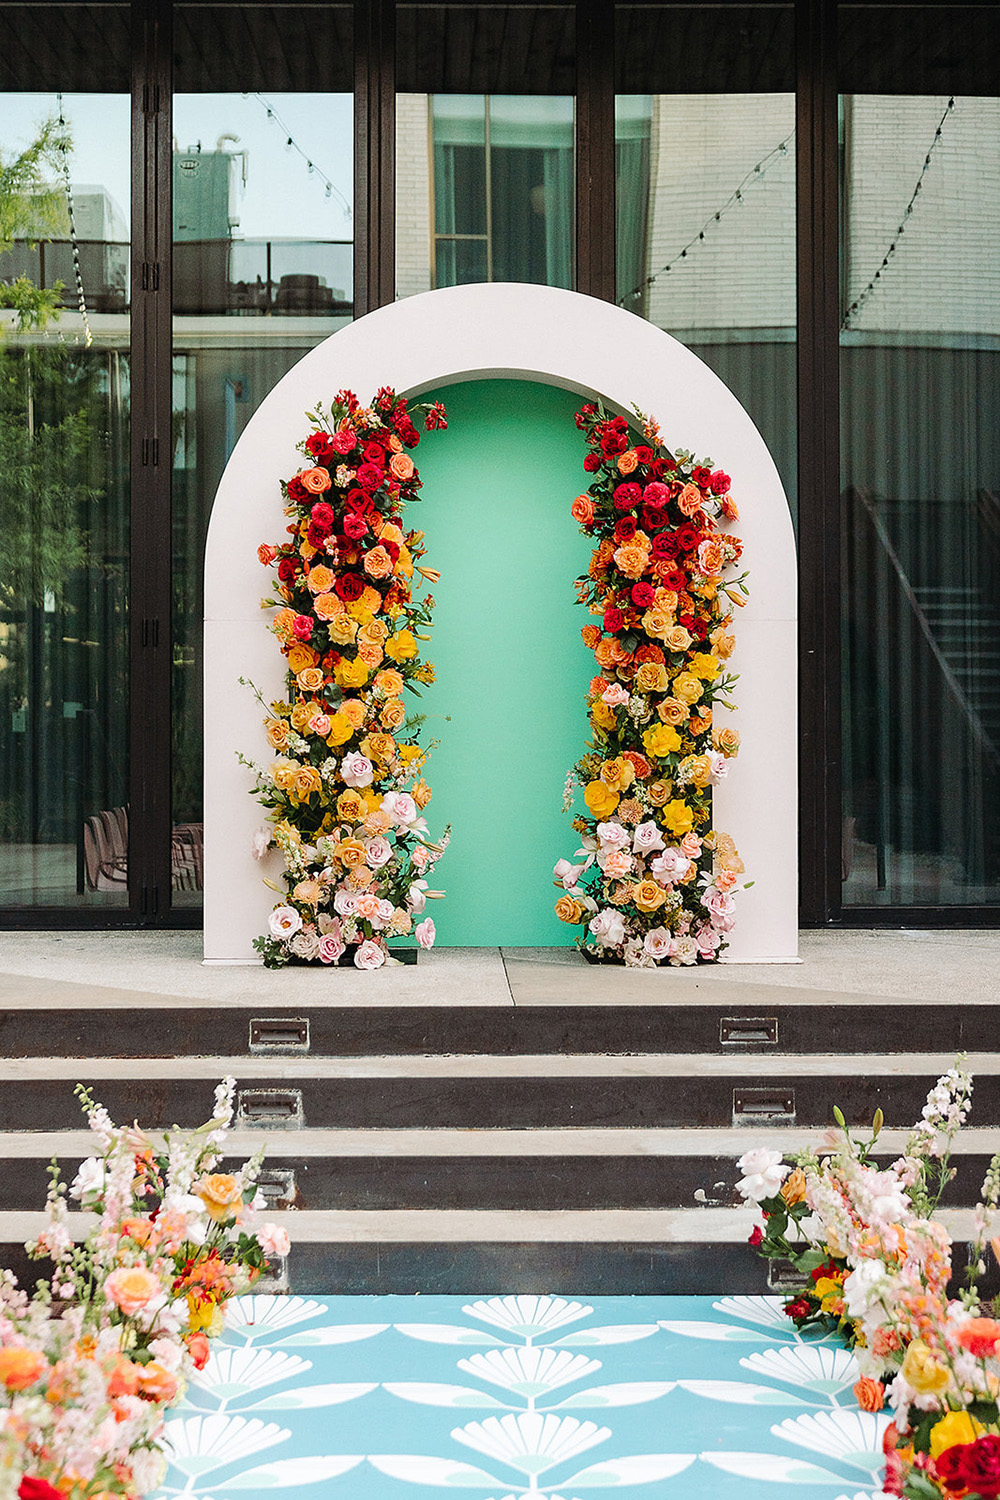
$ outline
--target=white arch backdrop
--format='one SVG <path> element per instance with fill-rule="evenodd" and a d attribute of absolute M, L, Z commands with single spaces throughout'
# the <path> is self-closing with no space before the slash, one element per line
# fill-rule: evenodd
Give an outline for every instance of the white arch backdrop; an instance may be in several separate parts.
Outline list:
<path fill-rule="evenodd" d="M 205 596 L 205 959 L 211 962 L 253 962 L 252 939 L 264 930 L 273 898 L 261 876 L 277 877 L 280 865 L 273 852 L 261 867 L 251 856 L 251 839 L 263 812 L 250 795 L 251 777 L 236 761 L 237 750 L 259 760 L 266 755 L 259 705 L 238 678 L 252 679 L 267 702 L 284 693 L 283 661 L 258 607 L 266 577 L 256 557 L 256 544 L 281 532 L 280 483 L 302 464 L 294 446 L 306 434 L 305 411 L 345 387 L 367 400 L 383 384 L 409 396 L 450 382 L 501 377 L 536 379 L 628 411 L 634 404 L 657 419 L 665 442 L 711 458 L 732 476 L 752 595 L 735 622 L 741 752 L 729 778 L 715 793 L 716 824 L 733 835 L 755 886 L 740 896 L 738 920 L 726 958 L 730 962 L 796 962 L 797 953 L 797 658 L 795 549 L 789 509 L 773 460 L 747 413 L 720 379 L 684 345 L 633 314 L 578 293 L 530 285 L 482 284 L 433 291 L 395 303 L 359 319 L 312 350 L 282 379 L 254 414 L 231 456 L 218 490 L 207 538 Z M 433 496 L 420 515 L 433 549 Z M 539 851 L 553 862 L 563 851 Z"/>

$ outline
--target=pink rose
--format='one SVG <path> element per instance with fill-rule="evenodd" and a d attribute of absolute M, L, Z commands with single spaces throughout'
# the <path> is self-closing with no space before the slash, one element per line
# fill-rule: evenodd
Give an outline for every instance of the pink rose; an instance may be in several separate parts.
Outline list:
<path fill-rule="evenodd" d="M 670 488 L 657 480 L 646 485 L 642 493 L 643 503 L 649 506 L 660 507 L 666 505 L 670 497 Z"/>
<path fill-rule="evenodd" d="M 392 856 L 392 847 L 384 837 L 376 836 L 368 840 L 365 846 L 367 863 L 371 869 L 380 869 L 387 863 Z"/>
<path fill-rule="evenodd" d="M 355 954 L 354 965 L 360 970 L 373 970 L 384 965 L 386 957 L 385 948 L 370 938 L 362 943 Z"/>
<path fill-rule="evenodd" d="M 602 946 L 617 947 L 625 940 L 625 925 L 623 915 L 615 909 L 607 908 L 597 914 L 589 924 L 589 930 Z"/>
<path fill-rule="evenodd" d="M 293 621 L 293 633 L 300 640 L 308 640 L 311 636 L 313 629 L 313 621 L 311 617 L 297 614 Z"/>
<path fill-rule="evenodd" d="M 331 447 L 341 456 L 347 456 L 352 452 L 356 445 L 357 440 L 355 432 L 349 427 L 334 434 L 330 440 Z"/>
<path fill-rule="evenodd" d="M 633 866 L 633 857 L 624 850 L 612 848 L 600 850 L 596 860 L 608 879 L 620 879 L 629 874 Z"/>
<path fill-rule="evenodd" d="M 387 812 L 397 826 L 404 827 L 416 821 L 418 812 L 415 801 L 409 794 L 389 792 L 384 798 L 381 805 L 383 810 Z"/>
<path fill-rule="evenodd" d="M 340 774 L 346 785 L 353 788 L 360 788 L 370 785 L 373 780 L 373 766 L 371 761 L 359 752 L 352 752 L 343 758 L 340 767 Z"/>
<path fill-rule="evenodd" d="M 700 855 L 702 846 L 700 838 L 692 832 L 688 832 L 681 840 L 679 845 L 681 852 L 685 854 L 689 859 L 695 859 Z"/>
<path fill-rule="evenodd" d="M 628 702 L 630 696 L 627 689 L 620 683 L 611 683 L 602 693 L 601 698 L 608 706 L 616 707 Z"/>
<path fill-rule="evenodd" d="M 599 844 L 603 847 L 621 848 L 627 846 L 630 841 L 628 830 L 620 823 L 615 821 L 609 821 L 598 825 L 596 831 Z"/>
<path fill-rule="evenodd" d="M 336 963 L 345 951 L 345 946 L 340 935 L 339 923 L 335 930 L 331 928 L 319 938 L 318 947 L 318 955 L 321 961 L 328 964 Z"/>
<path fill-rule="evenodd" d="M 661 926 L 650 931 L 646 934 L 643 944 L 643 950 L 656 961 L 663 961 L 671 956 L 672 940 L 670 933 Z"/>
<path fill-rule="evenodd" d="M 657 825 L 652 819 L 639 824 L 636 828 L 633 839 L 633 849 L 644 854 L 664 849 L 663 838 Z"/>
<path fill-rule="evenodd" d="M 433 946 L 436 935 L 435 925 L 432 918 L 428 917 L 416 926 L 414 930 L 417 941 L 422 948 L 429 949 Z"/>
<path fill-rule="evenodd" d="M 322 738 L 325 738 L 330 734 L 331 722 L 330 716 L 326 713 L 321 713 L 314 716 L 309 722 L 309 727 L 312 733 Z"/>
<path fill-rule="evenodd" d="M 290 1241 L 288 1233 L 284 1228 L 269 1223 L 262 1226 L 256 1233 L 257 1240 L 266 1255 L 284 1257 L 288 1255 L 290 1248 Z"/>

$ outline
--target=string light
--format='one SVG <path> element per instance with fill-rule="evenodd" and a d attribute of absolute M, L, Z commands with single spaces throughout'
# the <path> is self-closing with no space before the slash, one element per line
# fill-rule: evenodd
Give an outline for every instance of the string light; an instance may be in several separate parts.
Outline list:
<path fill-rule="evenodd" d="M 66 132 L 66 123 L 63 112 L 63 97 L 61 92 L 56 95 L 59 112 L 60 137 L 58 145 L 62 160 L 62 171 L 67 202 L 72 256 L 78 304 L 83 326 L 86 347 L 90 348 L 93 342 L 93 337 L 90 325 L 83 281 L 75 220 L 75 211 L 68 157 L 68 140 Z"/>
<path fill-rule="evenodd" d="M 860 310 L 867 299 L 873 292 L 897 251 L 899 241 L 914 210 L 917 199 L 922 190 L 924 178 L 931 164 L 933 154 L 942 137 L 943 128 L 948 116 L 955 108 L 955 97 L 950 97 L 935 132 L 934 137 L 925 156 L 918 179 L 897 229 L 878 269 L 860 294 L 848 307 L 841 324 L 842 330 L 850 329 L 852 319 Z"/>
<path fill-rule="evenodd" d="M 268 119 L 274 121 L 285 135 L 284 148 L 286 152 L 294 151 L 306 162 L 307 172 L 311 175 L 317 175 L 323 184 L 326 198 L 335 197 L 341 205 L 346 219 L 350 219 L 352 215 L 351 206 L 345 196 L 295 140 L 289 128 L 283 121 L 274 107 L 261 93 L 255 92 L 252 96 L 265 109 Z"/>
<path fill-rule="evenodd" d="M 619 299 L 618 306 L 624 306 L 640 297 L 647 288 L 652 286 L 661 275 L 668 273 L 680 262 L 686 260 L 690 251 L 705 240 L 706 236 L 731 208 L 744 206 L 746 199 L 745 188 L 761 180 L 770 168 L 787 155 L 790 142 L 795 138 L 793 131 L 756 163 L 722 205 L 708 218 L 700 229 L 674 257 L 657 271 L 644 278 L 636 287 Z"/>

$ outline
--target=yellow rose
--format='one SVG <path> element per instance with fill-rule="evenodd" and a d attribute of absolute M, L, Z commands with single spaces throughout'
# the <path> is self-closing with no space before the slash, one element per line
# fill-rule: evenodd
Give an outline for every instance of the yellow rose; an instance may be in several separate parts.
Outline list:
<path fill-rule="evenodd" d="M 949 1448 L 954 1446 L 972 1444 L 985 1430 L 984 1426 L 966 1411 L 950 1411 L 934 1424 L 930 1433 L 930 1455 L 934 1459 Z"/>
<path fill-rule="evenodd" d="M 938 1359 L 922 1340 L 913 1340 L 907 1349 L 902 1366 L 903 1379 L 919 1394 L 930 1395 L 941 1395 L 951 1383 L 951 1373 L 947 1366 Z"/>
<path fill-rule="evenodd" d="M 584 909 L 577 899 L 569 895 L 565 894 L 556 901 L 554 909 L 559 920 L 566 923 L 579 923 L 584 917 Z"/>
<path fill-rule="evenodd" d="M 656 780 L 646 786 L 646 795 L 651 805 L 655 807 L 662 807 L 666 802 L 672 790 L 672 783 L 661 780 Z"/>
<path fill-rule="evenodd" d="M 662 663 L 656 662 L 643 662 L 636 673 L 635 684 L 636 688 L 643 693 L 663 692 L 667 689 L 668 681 L 666 671 Z"/>
<path fill-rule="evenodd" d="M 215 1222 L 220 1223 L 233 1217 L 238 1207 L 242 1202 L 242 1193 L 238 1183 L 232 1175 L 218 1173 L 202 1179 L 194 1185 L 193 1191 L 204 1203 L 210 1217 Z"/>
<path fill-rule="evenodd" d="M 347 789 L 338 796 L 337 807 L 339 818 L 345 822 L 356 822 L 361 819 L 366 808 L 366 804 L 357 790 L 353 789 Z"/>
<path fill-rule="evenodd" d="M 644 613 L 641 619 L 642 626 L 647 635 L 653 638 L 663 638 L 673 628 L 674 619 L 671 613 L 661 608 L 654 607 Z"/>
<path fill-rule="evenodd" d="M 410 631 L 403 629 L 389 637 L 385 646 L 386 653 L 396 662 L 415 659 L 418 653 L 417 643 Z"/>
<path fill-rule="evenodd" d="M 351 644 L 355 640 L 358 628 L 356 621 L 349 617 L 346 612 L 338 615 L 329 621 L 328 628 L 330 640 L 337 645 L 344 645 Z"/>
<path fill-rule="evenodd" d="M 727 757 L 732 757 L 737 754 L 740 744 L 740 732 L 730 727 L 716 729 L 713 734 L 713 739 L 718 750 Z"/>
<path fill-rule="evenodd" d="M 414 783 L 411 793 L 418 808 L 422 811 L 428 804 L 432 796 L 431 787 L 421 778 Z"/>
<path fill-rule="evenodd" d="M 307 729 L 310 720 L 318 710 L 318 705 L 312 700 L 299 700 L 294 704 L 290 716 L 292 727 L 301 734 Z"/>
<path fill-rule="evenodd" d="M 628 789 L 632 784 L 635 778 L 634 769 L 630 762 L 619 757 L 605 762 L 601 765 L 600 778 L 604 784 L 613 790 L 620 793 Z"/>
<path fill-rule="evenodd" d="M 337 665 L 334 670 L 334 678 L 338 685 L 345 689 L 361 688 L 368 680 L 369 670 L 368 666 L 360 657 L 352 660 L 344 658 Z"/>
<path fill-rule="evenodd" d="M 593 816 L 602 821 L 606 819 L 613 813 L 619 802 L 619 794 L 600 780 L 594 780 L 587 784 L 584 793 L 584 799 Z"/>
<path fill-rule="evenodd" d="M 373 619 L 361 628 L 358 635 L 358 640 L 368 644 L 381 646 L 389 634 L 388 628 L 382 620 Z"/>
<path fill-rule="evenodd" d="M 317 652 L 312 648 L 299 641 L 290 648 L 287 658 L 290 670 L 296 674 L 305 668 L 316 665 L 319 659 Z"/>
<path fill-rule="evenodd" d="M 322 782 L 318 771 L 310 765 L 305 765 L 300 767 L 296 774 L 294 784 L 294 794 L 299 800 L 304 801 L 312 794 L 322 792 Z"/>
<path fill-rule="evenodd" d="M 361 743 L 362 753 L 373 761 L 385 763 L 391 759 L 395 748 L 395 742 L 391 734 L 381 733 L 375 733 L 367 736 Z"/>
<path fill-rule="evenodd" d="M 699 788 L 704 788 L 710 784 L 711 772 L 711 765 L 707 756 L 689 756 L 683 761 L 678 769 L 678 779 L 691 784 Z"/>
<path fill-rule="evenodd" d="M 685 671 L 678 674 L 674 679 L 672 685 L 673 696 L 690 706 L 697 702 L 701 698 L 703 689 L 701 681 L 689 671 Z"/>
<path fill-rule="evenodd" d="M 633 900 L 640 910 L 647 912 L 655 911 L 665 900 L 665 892 L 655 879 L 646 879 L 633 886 L 632 892 Z"/>
<path fill-rule="evenodd" d="M 660 822 L 668 831 L 677 837 L 681 837 L 692 829 L 694 820 L 692 810 L 682 799 L 674 799 L 663 806 L 660 816 Z"/>
<path fill-rule="evenodd" d="M 282 719 L 272 719 L 265 722 L 265 727 L 269 744 L 275 749 L 281 750 L 287 746 L 289 731 L 289 725 Z"/>
<path fill-rule="evenodd" d="M 271 764 L 270 774 L 277 787 L 284 791 L 290 790 L 294 785 L 298 764 L 282 758 Z"/>
<path fill-rule="evenodd" d="M 689 669 L 692 674 L 707 681 L 712 681 L 719 673 L 721 664 L 717 657 L 709 653 L 700 652 L 691 657 L 689 664 Z"/>
<path fill-rule="evenodd" d="M 666 648 L 674 653 L 682 653 L 690 646 L 692 638 L 686 627 L 678 625 L 669 630 L 664 637 Z"/>
<path fill-rule="evenodd" d="M 364 864 L 366 856 L 365 845 L 358 840 L 350 839 L 342 842 L 338 848 L 338 857 L 347 869 L 357 869 Z"/>
<path fill-rule="evenodd" d="M 592 704 L 591 716 L 594 723 L 604 729 L 613 729 L 616 725 L 616 714 L 612 707 L 599 698 Z"/>
<path fill-rule="evenodd" d="M 352 698 L 342 702 L 340 711 L 348 720 L 355 730 L 359 729 L 364 721 L 366 714 L 365 704 L 359 699 Z"/>
<path fill-rule="evenodd" d="M 681 737 L 678 731 L 670 725 L 660 723 L 642 733 L 643 743 L 647 753 L 658 758 L 662 758 L 671 753 L 679 750 L 681 746 Z"/>
<path fill-rule="evenodd" d="M 340 711 L 331 716 L 330 729 L 326 743 L 331 748 L 336 748 L 345 743 L 351 738 L 354 732 L 354 727 L 346 714 Z"/>

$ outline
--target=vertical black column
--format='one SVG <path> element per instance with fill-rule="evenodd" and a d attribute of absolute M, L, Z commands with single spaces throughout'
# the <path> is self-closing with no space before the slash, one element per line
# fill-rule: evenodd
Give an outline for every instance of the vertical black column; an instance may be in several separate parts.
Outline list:
<path fill-rule="evenodd" d="M 616 298 L 615 248 L 616 244 L 615 184 L 615 25 L 613 0 L 576 0 L 577 89 L 576 100 L 576 288 L 579 292 L 614 302 Z"/>
<path fill-rule="evenodd" d="M 171 496 L 171 73 L 170 6 L 158 0 L 132 0 L 131 513 L 130 667 L 131 687 L 129 866 L 130 903 L 133 916 L 152 924 L 169 911 L 171 883 Z"/>
<path fill-rule="evenodd" d="M 354 11 L 355 70 L 354 75 L 355 173 L 354 316 L 358 317 L 395 299 L 395 0 L 356 0 Z"/>
<path fill-rule="evenodd" d="M 797 132 L 798 422 L 799 483 L 801 919 L 806 926 L 822 924 L 839 918 L 841 894 L 841 546 L 839 455 L 838 105 L 836 67 L 836 5 L 833 0 L 797 0 Z"/>

